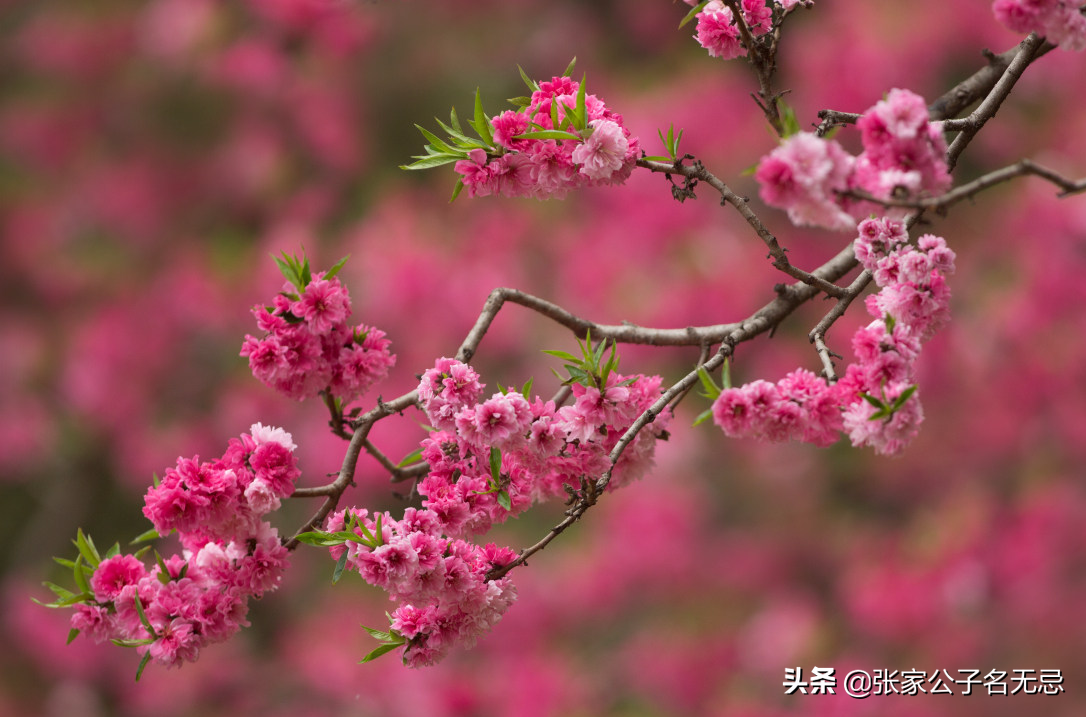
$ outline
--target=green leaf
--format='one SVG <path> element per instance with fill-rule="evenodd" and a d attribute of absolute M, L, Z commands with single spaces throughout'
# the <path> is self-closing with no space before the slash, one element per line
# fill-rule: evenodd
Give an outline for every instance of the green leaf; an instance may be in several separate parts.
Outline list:
<path fill-rule="evenodd" d="M 642 157 L 642 159 L 650 161 L 658 161 L 662 162 L 671 160 L 672 158 L 667 156 L 657 155 L 653 155 Z"/>
<path fill-rule="evenodd" d="M 383 514 L 381 512 L 377 512 L 375 516 L 374 539 L 376 546 L 380 546 L 384 544 L 382 521 Z"/>
<path fill-rule="evenodd" d="M 712 408 L 709 408 L 699 414 L 696 418 L 692 425 L 693 426 L 697 426 L 713 417 Z"/>
<path fill-rule="evenodd" d="M 136 674 L 135 681 L 139 681 L 143 673 L 144 669 L 152 657 L 149 651 L 144 654 L 138 667 Z"/>
<path fill-rule="evenodd" d="M 133 648 L 154 643 L 157 638 L 137 639 L 128 640 L 126 639 L 110 638 L 111 643 L 120 647 Z"/>
<path fill-rule="evenodd" d="M 514 139 L 545 139 L 568 140 L 570 139 L 578 141 L 582 139 L 580 135 L 561 130 L 548 129 L 550 130 L 541 130 L 526 132 L 515 136 Z"/>
<path fill-rule="evenodd" d="M 570 362 L 580 363 L 581 359 L 565 351 L 555 350 L 542 350 L 543 353 L 557 357 L 566 361 L 572 361 Z"/>
<path fill-rule="evenodd" d="M 432 133 L 420 125 L 415 124 L 416 127 L 437 151 L 443 153 L 453 153 L 456 151 L 442 140 Z"/>
<path fill-rule="evenodd" d="M 861 397 L 866 401 L 873 406 L 878 409 L 883 409 L 887 408 L 886 404 L 883 401 L 876 397 L 866 393 L 860 393 Z"/>
<path fill-rule="evenodd" d="M 91 538 L 83 533 L 80 527 L 77 531 L 77 537 L 75 543 L 76 547 L 86 560 L 89 565 L 96 568 L 101 561 L 101 558 Z"/>
<path fill-rule="evenodd" d="M 722 389 L 716 385 L 712 378 L 702 365 L 697 367 L 697 373 L 700 380 L 705 391 L 704 395 L 709 399 L 714 400 L 721 395 Z"/>
<path fill-rule="evenodd" d="M 408 454 L 395 465 L 398 469 L 421 461 L 422 457 L 422 449 L 420 447 Z"/>
<path fill-rule="evenodd" d="M 527 96 L 519 96 L 506 99 L 510 104 L 517 108 L 522 110 L 531 104 L 531 98 Z"/>
<path fill-rule="evenodd" d="M 297 540 L 302 543 L 319 547 L 330 547 L 343 544 L 346 540 L 341 538 L 337 538 L 333 534 L 322 531 L 309 531 L 296 536 Z"/>
<path fill-rule="evenodd" d="M 782 128 L 782 139 L 786 139 L 801 132 L 801 128 L 793 108 L 786 103 L 782 98 L 777 98 L 777 104 L 780 109 L 780 113 Z"/>
<path fill-rule="evenodd" d="M 722 381 L 724 389 L 729 389 L 733 387 L 730 374 L 730 357 L 725 357 L 725 358 L 722 370 Z"/>
<path fill-rule="evenodd" d="M 76 594 L 54 583 L 45 580 L 42 585 L 48 588 L 60 599 L 66 599 L 75 596 Z"/>
<path fill-rule="evenodd" d="M 90 587 L 87 576 L 81 568 L 82 566 L 83 557 L 80 553 L 75 562 L 73 568 L 73 575 L 77 586 L 82 593 L 92 594 L 93 592 Z"/>
<path fill-rule="evenodd" d="M 577 94 L 575 113 L 576 118 L 575 125 L 578 130 L 585 130 L 587 125 L 586 91 L 587 75 L 583 75 Z"/>
<path fill-rule="evenodd" d="M 475 99 L 474 117 L 475 121 L 473 126 L 478 134 L 488 145 L 493 145 L 494 141 L 488 118 L 486 116 L 482 106 L 480 92 L 477 87 Z"/>
<path fill-rule="evenodd" d="M 333 585 L 337 584 L 341 577 L 344 570 L 348 554 L 346 550 L 345 550 L 338 560 L 335 566 L 332 577 L 332 583 Z"/>
<path fill-rule="evenodd" d="M 563 76 L 570 77 L 575 68 L 577 60 L 576 56 L 574 56 L 563 73 Z"/>
<path fill-rule="evenodd" d="M 754 175 L 757 171 L 760 165 L 760 159 L 759 161 L 743 170 L 740 174 L 743 176 L 750 176 Z"/>
<path fill-rule="evenodd" d="M 530 92 L 534 93 L 540 90 L 538 83 L 529 77 L 522 68 L 518 64 L 518 71 L 523 81 L 524 81 Z"/>
<path fill-rule="evenodd" d="M 686 25 L 694 19 L 698 13 L 700 13 L 704 7 L 708 4 L 709 0 L 704 0 L 692 8 L 682 20 L 679 25 L 680 29 Z"/>
<path fill-rule="evenodd" d="M 341 259 L 328 270 L 324 275 L 324 279 L 331 279 L 341 270 L 350 257 L 350 253 Z"/>
<path fill-rule="evenodd" d="M 497 501 L 500 506 L 507 511 L 511 512 L 511 500 L 507 491 L 503 489 L 497 493 Z"/>
<path fill-rule="evenodd" d="M 366 655 L 363 659 L 359 661 L 359 664 L 370 662 L 399 647 L 405 643 L 387 643 L 379 646 Z"/>
<path fill-rule="evenodd" d="M 903 391 L 894 402 L 890 412 L 895 412 L 901 408 L 916 391 L 918 387 L 917 385 L 912 385 Z"/>
<path fill-rule="evenodd" d="M 491 447 L 490 450 L 489 463 L 491 472 L 491 476 L 495 486 L 499 484 L 500 478 L 500 474 L 502 458 L 501 450 L 495 447 Z"/>
<path fill-rule="evenodd" d="M 432 168 L 462 160 L 467 158 L 467 154 L 465 153 L 456 155 L 448 154 L 442 154 L 418 157 L 416 161 L 410 164 L 398 166 L 403 170 L 419 170 Z"/>
<path fill-rule="evenodd" d="M 71 628 L 66 641 L 66 645 L 71 644 L 72 641 L 79 635 L 80 631 L 78 628 Z"/>
<path fill-rule="evenodd" d="M 520 391 L 521 395 L 528 399 L 530 392 L 532 388 L 534 379 L 530 377 L 525 383 Z"/>
<path fill-rule="evenodd" d="M 452 107 L 450 113 L 450 124 L 455 131 L 460 134 L 463 135 L 464 132 L 459 120 L 455 107 Z"/>
<path fill-rule="evenodd" d="M 386 643 L 391 642 L 399 644 L 403 644 L 405 641 L 403 637 L 397 633 L 393 634 L 393 631 L 382 631 L 362 625 L 361 627 L 374 638 L 381 642 Z"/>
<path fill-rule="evenodd" d="M 120 554 L 120 547 L 118 542 L 115 542 L 109 549 L 106 553 L 105 559 L 115 557 Z"/>
<path fill-rule="evenodd" d="M 451 196 L 449 202 L 450 204 L 454 202 L 457 198 L 463 189 L 464 185 L 462 178 L 458 178 L 456 182 Z"/>
<path fill-rule="evenodd" d="M 465 149 L 469 149 L 480 148 L 485 150 L 491 148 L 479 139 L 471 138 L 459 131 L 449 126 L 435 118 L 439 125 L 455 142 L 458 148 Z"/>
<path fill-rule="evenodd" d="M 138 593 L 134 595 L 134 600 L 137 613 L 141 622 L 150 635 L 155 638 L 159 637 L 157 633 L 149 621 L 146 616 L 140 599 Z"/>
<path fill-rule="evenodd" d="M 129 545 L 134 545 L 156 539 L 162 537 L 155 528 L 151 528 L 150 530 L 146 531 L 130 541 Z"/>

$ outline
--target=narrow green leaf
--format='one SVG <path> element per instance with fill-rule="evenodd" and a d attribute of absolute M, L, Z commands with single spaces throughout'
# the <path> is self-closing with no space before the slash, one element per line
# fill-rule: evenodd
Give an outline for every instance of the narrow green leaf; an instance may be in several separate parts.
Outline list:
<path fill-rule="evenodd" d="M 903 391 L 894 402 L 891 411 L 895 412 L 901 408 L 916 391 L 918 387 L 917 385 L 912 385 Z"/>
<path fill-rule="evenodd" d="M 458 149 L 473 149 L 475 148 L 490 149 L 485 143 L 478 139 L 474 139 L 469 137 L 440 121 L 439 119 L 435 118 L 439 125 L 455 142 Z"/>
<path fill-rule="evenodd" d="M 309 531 L 304 533 L 299 534 L 296 538 L 299 542 L 320 547 L 327 547 L 343 544 L 344 540 L 334 538 L 332 534 L 321 531 Z"/>
<path fill-rule="evenodd" d="M 692 425 L 697 426 L 713 417 L 712 408 L 709 408 L 704 411 L 698 415 Z"/>
<path fill-rule="evenodd" d="M 137 613 L 141 622 L 150 635 L 155 638 L 159 637 L 157 633 L 149 621 L 146 616 L 140 599 L 138 593 L 134 595 L 135 605 Z"/>
<path fill-rule="evenodd" d="M 138 667 L 136 674 L 135 681 L 139 681 L 141 677 L 146 666 L 151 659 L 151 655 L 149 651 L 144 654 Z"/>
<path fill-rule="evenodd" d="M 730 357 L 726 357 L 722 369 L 722 384 L 724 389 L 729 389 L 733 387 L 732 384 L 730 372 Z"/>
<path fill-rule="evenodd" d="M 85 559 L 88 564 L 96 569 L 101 560 L 101 558 L 91 538 L 88 536 L 79 528 L 77 532 L 76 546 Z"/>
<path fill-rule="evenodd" d="M 507 491 L 503 489 L 497 493 L 497 501 L 500 506 L 507 511 L 511 512 L 512 509 L 510 496 Z"/>
<path fill-rule="evenodd" d="M 105 560 L 116 556 L 120 554 L 120 547 L 118 542 L 115 542 L 109 549 L 106 553 Z"/>
<path fill-rule="evenodd" d="M 532 388 L 534 379 L 530 377 L 523 386 L 521 390 L 521 394 L 527 399 L 529 398 L 529 395 Z"/>
<path fill-rule="evenodd" d="M 581 139 L 580 135 L 562 130 L 549 129 L 547 130 L 542 130 L 526 132 L 515 136 L 514 139 L 545 139 L 568 140 L 570 139 L 580 141 Z"/>
<path fill-rule="evenodd" d="M 375 516 L 375 520 L 374 535 L 376 546 L 380 546 L 384 544 L 382 521 L 383 514 L 381 512 L 377 512 Z"/>
<path fill-rule="evenodd" d="M 312 276 L 310 263 L 303 249 L 303 258 L 300 275 L 303 281 L 301 288 L 302 290 L 312 282 Z"/>
<path fill-rule="evenodd" d="M 581 359 L 565 351 L 555 350 L 542 350 L 543 353 L 557 357 L 566 361 L 572 361 L 570 362 L 580 363 Z"/>
<path fill-rule="evenodd" d="M 404 643 L 387 643 L 379 646 L 364 657 L 359 663 L 360 664 L 370 662 L 399 647 Z"/>
<path fill-rule="evenodd" d="M 722 389 L 716 385 L 712 378 L 703 366 L 697 366 L 697 373 L 705 390 L 705 396 L 710 399 L 714 400 L 721 395 Z"/>
<path fill-rule="evenodd" d="M 73 576 L 77 586 L 81 592 L 89 594 L 93 592 L 90 587 L 87 576 L 81 568 L 83 557 L 81 553 L 75 561 L 73 569 Z"/>
<path fill-rule="evenodd" d="M 650 161 L 661 161 L 659 162 L 668 161 L 674 158 L 666 156 L 658 155 L 653 155 L 649 156 L 644 156 L 642 159 Z"/>
<path fill-rule="evenodd" d="M 500 480 L 500 475 L 502 456 L 500 449 L 491 446 L 489 460 L 492 480 L 497 486 Z"/>
<path fill-rule="evenodd" d="M 531 102 L 531 98 L 527 96 L 519 96 L 515 97 L 506 99 L 510 104 L 519 109 L 523 109 L 528 106 L 529 106 Z"/>
<path fill-rule="evenodd" d="M 129 545 L 134 545 L 156 539 L 161 537 L 155 528 L 151 528 L 130 541 Z"/>
<path fill-rule="evenodd" d="M 361 627 L 374 638 L 381 642 L 386 643 L 393 642 L 391 643 L 403 644 L 405 641 L 402 636 L 397 633 L 395 635 L 390 631 L 383 631 L 362 625 Z"/>
<path fill-rule="evenodd" d="M 524 81 L 530 92 L 534 93 L 540 90 L 538 83 L 529 77 L 522 68 L 518 64 L 518 70 L 523 81 Z"/>
<path fill-rule="evenodd" d="M 400 165 L 399 169 L 406 170 L 419 170 L 433 168 L 465 159 L 467 156 L 465 152 L 463 155 L 455 155 L 445 154 L 428 156 L 418 158 L 415 162 L 405 165 Z"/>
<path fill-rule="evenodd" d="M 455 131 L 461 134 L 465 134 L 459 120 L 455 107 L 452 107 L 450 113 L 450 124 Z"/>
<path fill-rule="evenodd" d="M 883 409 L 887 408 L 886 404 L 878 398 L 866 393 L 861 393 L 861 397 L 866 401 L 873 406 L 878 409 Z"/>
<path fill-rule="evenodd" d="M 334 568 L 332 579 L 332 583 L 333 585 L 337 584 L 341 577 L 345 567 L 348 554 L 346 550 L 345 550 L 338 560 Z"/>
<path fill-rule="evenodd" d="M 587 124 L 586 91 L 587 77 L 585 73 L 582 78 L 578 91 L 576 101 L 576 126 L 578 130 L 586 130 Z"/>
<path fill-rule="evenodd" d="M 422 457 L 422 450 L 421 447 L 416 449 L 408 454 L 395 465 L 398 469 L 421 461 Z"/>
<path fill-rule="evenodd" d="M 330 279 L 336 275 L 343 267 L 350 257 L 350 253 L 341 259 L 328 270 L 324 275 L 324 279 Z"/>
<path fill-rule="evenodd" d="M 570 77 L 575 68 L 577 60 L 576 56 L 574 56 L 563 73 L 563 76 Z"/>
<path fill-rule="evenodd" d="M 48 588 L 60 599 L 66 599 L 74 596 L 76 594 L 56 584 L 49 581 L 45 581 L 41 584 Z"/>
<path fill-rule="evenodd" d="M 474 112 L 475 122 L 474 127 L 481 138 L 489 145 L 493 145 L 493 137 L 488 118 L 483 110 L 479 88 L 477 88 L 475 99 L 475 108 Z"/>
<path fill-rule="evenodd" d="M 708 4 L 709 0 L 704 0 L 692 8 L 682 20 L 679 25 L 680 29 L 686 25 L 694 19 L 698 13 L 700 13 L 704 7 Z"/>
<path fill-rule="evenodd" d="M 71 643 L 80 633 L 80 629 L 76 628 L 71 628 L 66 641 L 66 645 Z"/>
<path fill-rule="evenodd" d="M 446 143 L 431 132 L 420 125 L 415 124 L 416 127 L 430 143 L 432 145 L 440 152 L 447 153 L 453 153 L 455 150 Z"/>
<path fill-rule="evenodd" d="M 451 196 L 449 202 L 450 204 L 454 202 L 460 194 L 464 187 L 463 183 L 462 178 L 458 178 L 456 182 Z"/>

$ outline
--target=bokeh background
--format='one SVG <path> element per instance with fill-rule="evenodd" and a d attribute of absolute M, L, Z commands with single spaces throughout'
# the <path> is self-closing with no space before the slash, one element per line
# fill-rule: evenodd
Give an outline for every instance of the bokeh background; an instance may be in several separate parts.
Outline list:
<path fill-rule="evenodd" d="M 252 627 L 177 671 L 150 667 L 137 684 L 135 652 L 78 641 L 65 647 L 67 614 L 38 607 L 42 580 L 65 580 L 49 556 L 73 556 L 70 540 L 79 526 L 106 546 L 146 530 L 139 508 L 150 479 L 183 455 L 214 456 L 255 421 L 285 426 L 295 436 L 307 486 L 339 467 L 344 444 L 329 433 L 320 405 L 282 400 L 252 378 L 237 350 L 254 326 L 247 310 L 281 288 L 270 253 L 305 251 L 318 266 L 352 255 L 341 275 L 352 291 L 356 318 L 389 333 L 399 366 L 366 400 L 408 391 L 437 356 L 453 354 L 493 286 L 522 287 L 596 321 L 672 327 L 740 319 L 771 298 L 775 275 L 756 236 L 709 195 L 679 205 L 661 177 L 636 173 L 625 187 L 589 191 L 561 202 L 449 199 L 452 170 L 412 175 L 396 169 L 422 146 L 413 125 L 468 109 L 477 86 L 491 115 L 522 90 L 515 65 L 541 80 L 562 72 L 571 57 L 652 154 L 658 127 L 684 128 L 684 147 L 744 194 L 757 195 L 747 169 L 775 145 L 748 93 L 757 87 L 747 66 L 710 59 L 678 24 L 688 7 L 665 0 L 600 1 L 132 0 L 2 0 L 0 9 L 0 623 L 0 715 L 514 716 L 793 715 L 1078 715 L 1086 712 L 1086 281 L 1086 204 L 1032 178 L 999 187 L 929 223 L 959 254 L 951 325 L 927 345 L 921 364 L 925 425 L 906 455 L 892 461 L 848 448 L 730 442 L 712 425 L 689 427 L 708 402 L 689 396 L 649 478 L 611 495 L 515 576 L 521 599 L 480 646 L 424 671 L 408 671 L 393 657 L 358 666 L 373 642 L 358 625 L 383 625 L 384 595 L 352 579 L 330 586 L 331 561 L 319 550 L 299 550 L 282 589 L 252 606 Z M 786 27 L 779 79 L 804 126 L 824 107 L 861 112 L 897 86 L 934 97 L 982 65 L 981 48 L 1003 51 L 1017 42 L 978 0 L 822 0 Z M 1086 98 L 1079 89 L 1084 56 L 1056 51 L 1036 64 L 962 160 L 959 180 L 1027 156 L 1076 176 L 1086 175 Z M 871 670 L 1062 669 L 1066 692 L 1053 696 L 899 696 L 864 699 L 783 694 L 785 667 Z M 498 318 L 475 360 L 489 386 L 519 384 L 532 375 L 544 396 L 556 388 L 544 348 L 572 349 L 572 337 L 516 306 Z M 773 336 L 741 347 L 733 366 L 735 380 L 778 379 L 793 367 L 819 368 L 804 335 L 828 305 L 806 306 Z M 813 267 L 838 251 L 848 237 L 790 228 L 782 212 L 762 211 L 800 266 Z M 697 357 L 691 350 L 625 349 L 623 370 L 680 377 Z M 403 507 L 377 465 L 364 457 L 347 503 L 396 511 Z M 561 513 L 546 505 L 498 531 L 494 539 L 518 547 L 534 542 Z M 407 454 L 421 437 L 418 413 L 380 424 L 374 439 L 392 455 Z M 848 336 L 866 319 L 855 309 L 829 335 L 831 347 L 848 356 Z M 293 530 L 316 505 L 290 503 L 277 518 L 281 531 Z"/>

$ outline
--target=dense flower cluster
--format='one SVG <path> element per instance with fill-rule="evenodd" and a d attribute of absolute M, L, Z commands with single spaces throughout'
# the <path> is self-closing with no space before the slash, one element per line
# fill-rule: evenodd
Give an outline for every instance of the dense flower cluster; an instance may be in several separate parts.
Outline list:
<path fill-rule="evenodd" d="M 883 455 L 898 454 L 915 434 L 924 414 L 916 392 L 915 365 L 922 343 L 949 319 L 949 295 L 945 277 L 953 272 L 955 255 L 940 236 L 922 235 L 912 247 L 903 223 L 892 219 L 868 219 L 860 224 L 854 252 L 862 265 L 872 273 L 881 291 L 867 298 L 867 308 L 877 319 L 853 335 L 852 346 L 858 362 L 849 365 L 843 378 L 833 385 L 805 370 L 794 371 L 776 384 L 761 380 L 723 390 L 713 404 L 713 419 L 729 437 L 750 437 L 773 442 L 794 439 L 825 446 L 836 442 L 839 430 L 846 432 L 854 446 L 870 446 Z"/>
<path fill-rule="evenodd" d="M 760 186 L 760 195 L 767 203 L 787 210 L 791 220 L 798 225 L 815 225 L 838 230 L 849 230 L 856 226 L 856 218 L 871 213 L 872 202 L 848 200 L 837 193 L 848 190 L 860 190 L 878 198 L 918 196 L 943 193 L 951 184 L 945 159 L 946 146 L 939 124 L 929 122 L 927 107 L 922 97 L 908 90 L 892 89 L 886 98 L 867 110 L 856 123 L 862 134 L 863 153 L 853 158 L 834 140 L 821 139 L 812 133 L 798 133 L 787 139 L 762 160 L 755 174 Z"/>
<path fill-rule="evenodd" d="M 359 573 L 367 582 L 384 590 L 401 605 L 390 615 L 391 632 L 379 633 L 388 649 L 404 645 L 403 662 L 412 667 L 431 665 L 441 660 L 454 645 L 472 647 L 479 636 L 490 630 L 516 598 L 511 578 L 487 579 L 491 570 L 508 565 L 517 557 L 512 550 L 491 544 L 480 546 L 464 540 L 526 509 L 533 501 L 564 494 L 564 486 L 580 488 L 582 478 L 595 479 L 610 466 L 608 454 L 630 423 L 659 397 L 661 378 L 638 376 L 627 378 L 607 369 L 602 390 L 577 383 L 572 385 L 573 404 L 559 408 L 538 398 L 531 403 L 516 391 L 500 392 L 485 400 L 479 376 L 469 364 L 443 357 L 421 377 L 418 397 L 435 430 L 422 442 L 421 455 L 430 470 L 418 486 L 424 509 L 408 508 L 399 522 L 388 513 L 370 514 L 364 509 L 345 509 L 331 515 L 323 532 L 313 537 L 315 544 L 329 545 L 332 557 Z M 667 410 L 655 419 L 654 430 L 642 431 L 623 453 L 608 487 L 618 487 L 644 472 L 651 463 L 654 446 L 672 416 Z"/>
<path fill-rule="evenodd" d="M 494 141 L 499 148 L 496 154 L 477 147 L 468 152 L 468 158 L 456 162 L 454 166 L 470 196 L 501 195 L 511 197 L 562 198 L 569 190 L 581 187 L 624 183 L 631 173 L 640 150 L 639 141 L 623 125 L 622 116 L 612 111 L 595 95 L 583 94 L 584 117 L 577 117 L 586 124 L 581 129 L 571 122 L 578 107 L 579 82 L 564 75 L 538 84 L 524 108 L 506 111 L 489 120 Z M 565 138 L 523 138 L 525 133 L 558 131 L 571 136 Z"/>
<path fill-rule="evenodd" d="M 662 378 L 639 375 L 628 378 L 611 371 L 603 388 L 572 384 L 573 405 L 559 407 L 538 397 L 532 402 L 518 392 L 497 393 L 485 401 L 478 374 L 468 365 L 444 357 L 421 377 L 419 398 L 435 430 L 422 443 L 422 456 L 431 468 L 418 487 L 424 504 L 437 515 L 446 534 L 454 536 L 477 534 L 528 508 L 535 501 L 565 494 L 564 486 L 579 487 L 582 476 L 597 477 L 609 468 L 609 453 L 632 422 L 660 396 Z M 663 435 L 672 415 L 666 410 L 626 448 L 614 469 L 609 487 L 619 487 L 642 475 L 651 466 L 656 438 Z"/>
<path fill-rule="evenodd" d="M 695 16 L 697 21 L 695 39 L 711 56 L 727 60 L 744 55 L 747 49 L 742 45 L 741 33 L 736 23 L 732 10 L 720 0 L 709 0 Z M 801 0 L 741 0 L 739 6 L 744 20 L 753 37 L 761 37 L 773 29 L 773 11 L 777 7 L 784 11 L 792 10 Z M 698 0 L 684 0 L 688 5 L 695 6 L 699 4 Z"/>
<path fill-rule="evenodd" d="M 1086 4 L 1081 0 L 995 0 L 992 7 L 996 18 L 1011 30 L 1023 33 L 1037 32 L 1051 42 L 1066 50 L 1080 51 L 1086 48 L 1086 18 L 1083 14 L 1083 9 Z"/>
<path fill-rule="evenodd" d="M 350 298 L 346 288 L 335 277 L 325 278 L 325 273 L 317 273 L 301 288 L 287 281 L 283 291 L 274 298 L 271 306 L 255 306 L 252 311 L 263 334 L 260 339 L 248 334 L 239 355 L 247 357 L 253 375 L 267 385 L 296 400 L 314 397 L 324 390 L 345 404 L 358 397 L 386 376 L 396 357 L 389 350 L 390 342 L 381 330 L 360 324 L 352 328 L 347 321 L 351 314 Z"/>
<path fill-rule="evenodd" d="M 149 571 L 135 554 L 115 554 L 100 561 L 89 581 L 94 598 L 76 605 L 70 626 L 98 642 L 113 640 L 136 645 L 145 656 L 169 667 L 196 660 L 203 645 L 226 640 L 247 624 L 248 599 L 277 588 L 289 554 L 274 529 L 262 516 L 279 507 L 281 499 L 289 495 L 299 474 L 293 453 L 295 446 L 289 433 L 257 423 L 238 439 L 231 439 L 224 456 L 210 463 L 181 458 L 146 495 L 144 512 L 161 536 L 177 530 L 184 552 L 159 560 Z"/>
<path fill-rule="evenodd" d="M 392 630 L 404 641 L 403 663 L 411 667 L 428 666 L 440 661 L 453 646 L 472 647 L 478 638 L 493 627 L 516 598 L 516 590 L 510 577 L 487 580 L 488 571 L 511 563 L 516 556 L 511 549 L 490 544 L 483 546 L 444 537 L 439 519 L 432 511 L 407 508 L 402 520 L 396 521 L 387 513 L 370 516 L 365 509 L 351 509 L 335 512 L 328 520 L 327 527 L 332 533 L 346 530 L 350 519 L 355 534 L 368 542 L 350 541 L 330 548 L 333 558 L 339 560 L 346 553 L 345 566 L 357 571 L 367 582 L 388 592 L 391 599 L 402 603 L 390 616 Z"/>

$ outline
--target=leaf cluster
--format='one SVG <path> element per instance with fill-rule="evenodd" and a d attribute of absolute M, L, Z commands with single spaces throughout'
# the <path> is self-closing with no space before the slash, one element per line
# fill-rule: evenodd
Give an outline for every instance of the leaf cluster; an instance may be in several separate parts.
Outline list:
<path fill-rule="evenodd" d="M 558 372 L 554 371 L 564 385 L 579 384 L 605 391 L 610 374 L 617 369 L 620 360 L 617 351 L 617 343 L 605 340 L 593 346 L 590 330 L 587 330 L 585 341 L 577 340 L 581 353 L 580 357 L 565 351 L 555 350 L 544 350 L 543 352 L 566 361 L 564 367 L 570 375 L 563 379 Z M 637 378 L 628 378 L 617 385 L 624 386 L 634 383 Z M 609 343 L 611 350 L 605 362 L 604 355 Z"/>

